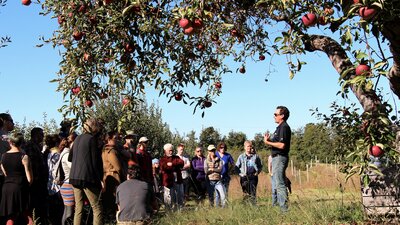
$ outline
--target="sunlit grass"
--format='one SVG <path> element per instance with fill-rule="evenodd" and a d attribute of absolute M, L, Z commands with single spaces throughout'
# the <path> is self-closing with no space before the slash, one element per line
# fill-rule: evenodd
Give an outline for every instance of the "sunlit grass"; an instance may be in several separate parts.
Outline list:
<path fill-rule="evenodd" d="M 252 206 L 241 202 L 241 200 L 235 200 L 230 203 L 228 207 L 224 208 L 212 208 L 208 206 L 191 206 L 179 212 L 162 213 L 152 224 L 189 224 L 193 225 L 214 224 L 231 224 L 233 225 L 254 224 L 340 224 L 344 223 L 347 224 L 355 222 L 359 223 L 363 221 L 363 213 L 361 205 L 356 202 L 342 202 L 341 199 L 329 199 L 322 201 L 317 199 L 326 199 L 323 195 L 319 198 L 314 195 L 314 198 L 307 198 L 291 202 L 290 207 L 290 211 L 286 213 L 282 213 L 278 207 L 270 207 L 270 199 L 265 199 L 259 198 L 257 206 Z"/>
<path fill-rule="evenodd" d="M 262 173 L 259 178 L 257 207 L 242 203 L 242 194 L 237 177 L 232 177 L 229 193 L 230 204 L 225 208 L 213 208 L 209 206 L 207 201 L 201 205 L 197 205 L 190 200 L 184 210 L 177 212 L 160 212 L 154 220 L 152 224 L 169 224 L 173 225 L 180 224 L 184 225 L 227 224 L 227 225 L 288 224 L 362 224 L 365 219 L 361 202 L 361 195 L 358 177 L 353 178 L 347 182 L 344 181 L 344 175 L 334 172 L 330 166 L 321 164 L 313 168 L 308 176 L 309 180 L 306 181 L 306 174 L 302 174 L 302 181 L 297 177 L 292 176 L 288 173 L 289 177 L 292 181 L 292 186 L 293 192 L 289 197 L 289 213 L 282 213 L 278 207 L 271 207 L 270 180 L 268 174 Z"/>

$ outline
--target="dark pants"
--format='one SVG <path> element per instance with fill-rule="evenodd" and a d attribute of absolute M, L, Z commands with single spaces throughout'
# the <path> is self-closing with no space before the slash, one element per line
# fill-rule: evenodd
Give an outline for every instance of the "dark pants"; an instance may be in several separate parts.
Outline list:
<path fill-rule="evenodd" d="M 0 175 L 0 201 L 1 203 L 2 193 L 2 188 L 4 181 L 5 176 L 4 178 L 4 176 Z M 5 218 L 1 217 L 0 218 L 0 225 L 5 224 L 5 220 L 6 222 Z"/>
<path fill-rule="evenodd" d="M 258 182 L 258 176 L 251 175 L 249 176 L 240 177 L 240 181 L 243 193 L 245 194 L 244 199 L 245 200 L 255 205 L 256 203 L 256 193 Z"/>
<path fill-rule="evenodd" d="M 201 180 L 193 179 L 195 193 L 196 195 L 196 202 L 201 201 L 205 199 L 205 197 L 207 190 L 207 185 L 205 180 Z"/>
<path fill-rule="evenodd" d="M 64 213 L 64 208 L 63 201 L 59 192 L 57 192 L 57 193 L 48 197 L 49 202 L 48 200 L 49 205 L 48 212 L 49 219 L 52 225 L 61 225 L 62 221 L 63 211 Z"/>

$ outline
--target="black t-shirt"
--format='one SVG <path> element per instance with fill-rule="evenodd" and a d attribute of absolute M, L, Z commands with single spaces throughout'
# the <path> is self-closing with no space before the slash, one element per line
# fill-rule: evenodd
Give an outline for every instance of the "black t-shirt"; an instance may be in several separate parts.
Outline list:
<path fill-rule="evenodd" d="M 290 150 L 291 134 L 291 129 L 288 124 L 284 120 L 276 129 L 276 130 L 271 138 L 269 139 L 273 142 L 280 142 L 285 144 L 285 148 L 283 149 L 284 150 L 273 147 L 272 148 L 272 155 L 278 154 L 287 156 Z"/>

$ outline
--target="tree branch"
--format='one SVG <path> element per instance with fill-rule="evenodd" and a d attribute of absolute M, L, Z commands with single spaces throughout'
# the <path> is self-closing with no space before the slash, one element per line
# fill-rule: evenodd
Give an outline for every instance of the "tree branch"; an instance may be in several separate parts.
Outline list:
<path fill-rule="evenodd" d="M 310 51 L 321 51 L 326 53 L 336 71 L 340 74 L 349 68 L 354 66 L 351 62 L 342 46 L 338 42 L 331 38 L 327 36 L 317 35 L 312 35 L 305 38 L 305 50 Z M 355 95 L 365 111 L 368 112 L 374 112 L 382 107 L 382 103 L 379 98 L 374 91 L 367 91 L 354 85 L 350 84 L 350 88 Z M 351 79 L 355 76 L 355 72 L 350 72 L 343 80 L 347 80 Z"/>
<path fill-rule="evenodd" d="M 391 89 L 395 95 L 397 95 L 400 99 L 400 25 L 397 20 L 396 21 L 392 21 L 384 23 L 382 31 L 381 31 L 383 36 L 389 41 L 390 45 L 390 50 L 393 56 L 393 65 L 390 69 L 388 73 L 388 78 L 390 85 Z"/>

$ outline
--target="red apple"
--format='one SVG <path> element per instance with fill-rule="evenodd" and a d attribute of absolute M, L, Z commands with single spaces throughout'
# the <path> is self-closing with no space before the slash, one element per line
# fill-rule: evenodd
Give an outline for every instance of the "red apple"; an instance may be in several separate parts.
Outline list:
<path fill-rule="evenodd" d="M 232 29 L 230 32 L 231 36 L 236 37 L 237 37 L 239 33 L 236 29 Z"/>
<path fill-rule="evenodd" d="M 108 96 L 108 94 L 104 92 L 101 92 L 100 95 L 100 99 L 106 99 Z"/>
<path fill-rule="evenodd" d="M 31 4 L 31 0 L 22 0 L 22 4 L 26 6 L 29 6 Z"/>
<path fill-rule="evenodd" d="M 75 87 L 73 88 L 72 89 L 72 93 L 76 95 L 80 93 L 81 90 L 80 87 Z"/>
<path fill-rule="evenodd" d="M 212 106 L 212 102 L 207 100 L 203 102 L 204 107 L 208 108 Z"/>
<path fill-rule="evenodd" d="M 124 48 L 127 53 L 132 53 L 134 50 L 134 45 L 130 43 L 126 43 L 128 44 L 125 44 Z"/>
<path fill-rule="evenodd" d="M 334 10 L 335 9 L 328 7 L 324 9 L 324 13 L 327 15 L 333 15 L 334 14 Z"/>
<path fill-rule="evenodd" d="M 317 22 L 317 18 L 315 14 L 313 13 L 309 13 L 307 14 L 302 17 L 302 21 L 305 26 L 307 27 L 314 26 Z"/>
<path fill-rule="evenodd" d="M 355 4 L 359 3 L 359 0 L 353 0 L 354 5 Z"/>
<path fill-rule="evenodd" d="M 245 67 L 240 67 L 239 70 L 239 72 L 244 74 L 246 71 Z"/>
<path fill-rule="evenodd" d="M 125 98 L 122 100 L 122 104 L 125 106 L 129 104 L 130 103 L 130 99 L 129 98 Z"/>
<path fill-rule="evenodd" d="M 191 25 L 190 21 L 186 18 L 183 18 L 179 20 L 179 26 L 184 29 L 185 29 L 191 26 Z"/>
<path fill-rule="evenodd" d="M 370 150 L 370 154 L 375 157 L 381 157 L 384 153 L 384 152 L 380 146 L 375 145 L 373 146 L 372 146 Z"/>
<path fill-rule="evenodd" d="M 60 15 L 60 16 L 57 17 L 58 23 L 61 24 L 65 21 L 64 17 Z"/>
<path fill-rule="evenodd" d="M 89 107 L 92 107 L 93 106 L 93 102 L 89 99 L 87 101 L 86 99 L 85 105 Z"/>
<path fill-rule="evenodd" d="M 140 12 L 141 10 L 141 9 L 140 5 L 137 5 L 133 7 L 133 11 L 136 12 Z"/>
<path fill-rule="evenodd" d="M 84 60 L 87 61 L 91 61 L 92 57 L 89 53 L 85 52 L 83 56 Z"/>
<path fill-rule="evenodd" d="M 181 101 L 182 99 L 182 94 L 180 93 L 176 93 L 175 96 L 174 95 L 176 101 Z"/>
<path fill-rule="evenodd" d="M 62 40 L 62 44 L 65 48 L 69 48 L 71 45 L 70 41 L 65 39 Z"/>
<path fill-rule="evenodd" d="M 91 25 L 93 25 L 97 24 L 97 19 L 95 15 L 93 15 L 89 17 L 89 22 L 90 20 Z"/>
<path fill-rule="evenodd" d="M 205 48 L 206 47 L 202 44 L 198 44 L 197 48 L 199 51 L 203 51 Z"/>
<path fill-rule="evenodd" d="M 265 56 L 263 55 L 259 55 L 259 60 L 261 61 L 265 60 Z"/>
<path fill-rule="evenodd" d="M 362 75 L 365 73 L 368 73 L 370 71 L 370 67 L 369 66 L 364 64 L 361 64 L 356 67 L 356 71 L 355 72 L 357 76 Z"/>
<path fill-rule="evenodd" d="M 87 5 L 84 4 L 80 5 L 80 6 L 78 10 L 79 13 L 85 13 L 86 11 L 86 6 Z"/>
<path fill-rule="evenodd" d="M 184 32 L 185 34 L 189 35 L 193 34 L 194 30 L 194 28 L 190 26 L 186 28 L 185 27 Z"/>
<path fill-rule="evenodd" d="M 203 23 L 201 19 L 197 18 L 196 18 L 193 23 L 194 28 L 201 29 L 203 27 Z"/>
<path fill-rule="evenodd" d="M 216 82 L 215 85 L 216 90 L 217 89 L 221 89 L 222 87 L 222 86 L 221 82 Z"/>
<path fill-rule="evenodd" d="M 104 4 L 111 4 L 113 1 L 114 0 L 104 0 Z"/>
<path fill-rule="evenodd" d="M 74 31 L 73 34 L 73 38 L 77 41 L 81 40 L 84 35 L 84 33 L 79 31 Z"/>
<path fill-rule="evenodd" d="M 365 6 L 359 9 L 359 15 L 365 20 L 371 19 L 371 18 L 375 16 L 376 12 L 377 12 L 376 9 Z"/>

